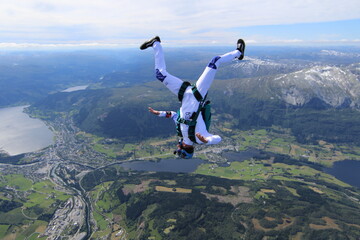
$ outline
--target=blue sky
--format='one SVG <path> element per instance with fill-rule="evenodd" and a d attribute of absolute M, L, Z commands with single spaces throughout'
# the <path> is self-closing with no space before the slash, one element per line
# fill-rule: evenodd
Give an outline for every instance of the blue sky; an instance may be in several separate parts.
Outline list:
<path fill-rule="evenodd" d="M 214 45 L 226 45 L 233 44 L 240 37 L 244 38 L 249 44 L 258 45 L 360 45 L 360 0 L 272 0 L 169 0 L 74 0 L 0 0 L 0 48 L 55 47 L 132 47 L 137 46 L 147 39 L 158 34 L 163 40 L 164 44 L 175 46 Z"/>

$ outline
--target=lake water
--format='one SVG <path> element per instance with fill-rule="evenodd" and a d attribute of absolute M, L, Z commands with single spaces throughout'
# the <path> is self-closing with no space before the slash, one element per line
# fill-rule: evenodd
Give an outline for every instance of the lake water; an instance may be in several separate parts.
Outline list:
<path fill-rule="evenodd" d="M 8 154 L 13 155 L 39 150 L 48 146 L 53 143 L 53 134 L 45 124 L 41 120 L 30 118 L 27 114 L 23 112 L 25 106 L 21 106 L 17 107 L 13 107 L 5 108 L 0 109 L 0 150 L 6 151 Z"/>
<path fill-rule="evenodd" d="M 360 161 L 348 160 L 343 161 L 335 162 L 332 168 L 325 168 L 324 171 L 334 176 L 340 180 L 349 184 L 356 187 L 360 188 Z"/>
<path fill-rule="evenodd" d="M 137 161 L 127 162 L 119 165 L 126 169 L 130 169 L 138 171 L 168 172 L 189 173 L 195 171 L 199 165 L 200 165 L 206 162 L 199 159 L 193 158 L 195 159 L 164 159 L 157 162 L 143 161 Z M 343 181 L 353 186 L 360 188 L 360 161 L 345 160 L 345 161 L 336 162 L 332 168 L 324 168 L 323 171 L 330 174 Z M 246 151 L 236 152 L 231 151 L 222 153 L 223 157 L 225 157 L 229 162 L 238 161 L 242 161 L 250 159 L 260 154 L 258 150 L 254 149 L 251 149 Z M 220 166 L 228 166 L 230 163 L 223 163 L 225 164 L 220 164 Z"/>
<path fill-rule="evenodd" d="M 164 159 L 157 162 L 147 161 L 133 161 L 120 164 L 123 168 L 128 169 L 139 171 L 163 172 L 189 173 L 195 171 L 200 164 L 204 163 L 204 161 L 200 159 L 192 158 L 194 159 Z"/>
<path fill-rule="evenodd" d="M 119 165 L 127 169 L 139 171 L 166 172 L 189 173 L 195 171 L 199 165 L 200 165 L 206 162 L 202 160 L 194 158 L 190 159 L 181 159 L 178 158 L 174 159 L 164 159 L 157 162 L 147 161 L 133 161 L 124 163 Z M 251 158 L 255 156 L 260 153 L 256 149 L 239 152 L 224 152 L 223 155 L 229 162 L 236 161 L 243 161 Z"/>
<path fill-rule="evenodd" d="M 71 87 L 64 90 L 61 92 L 72 92 L 81 90 L 85 90 L 89 85 L 81 85 L 79 86 Z"/>
<path fill-rule="evenodd" d="M 222 153 L 222 156 L 226 158 L 228 162 L 219 166 L 228 166 L 230 165 L 229 162 L 235 162 L 233 161 L 241 162 L 252 158 L 260 155 L 260 151 L 256 149 L 247 149 L 249 150 L 237 152 L 233 151 L 227 151 Z"/>

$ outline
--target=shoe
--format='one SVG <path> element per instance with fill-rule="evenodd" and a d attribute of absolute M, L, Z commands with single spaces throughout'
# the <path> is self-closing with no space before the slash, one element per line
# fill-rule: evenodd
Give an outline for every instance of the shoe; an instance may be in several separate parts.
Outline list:
<path fill-rule="evenodd" d="M 161 42 L 160 38 L 158 37 L 160 36 L 155 36 L 155 37 L 143 43 L 140 47 L 141 50 L 144 50 L 148 48 L 148 47 L 152 47 L 155 42 Z"/>
<path fill-rule="evenodd" d="M 240 60 L 242 60 L 244 57 L 245 47 L 245 43 L 243 39 L 239 39 L 237 42 L 237 51 L 238 49 L 241 53 L 241 55 L 237 58 Z"/>

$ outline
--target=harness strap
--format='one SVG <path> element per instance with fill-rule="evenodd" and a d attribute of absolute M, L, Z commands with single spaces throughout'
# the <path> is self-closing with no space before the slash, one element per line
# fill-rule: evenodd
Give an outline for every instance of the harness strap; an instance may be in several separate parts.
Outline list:
<path fill-rule="evenodd" d="M 177 122 L 188 125 L 189 126 L 195 126 L 196 124 L 196 120 L 195 119 L 193 120 L 186 120 L 182 118 L 179 118 Z"/>
<path fill-rule="evenodd" d="M 200 101 L 199 106 L 197 112 L 194 112 L 194 113 L 191 118 L 191 120 L 185 120 L 185 119 L 180 117 L 180 111 L 178 111 L 177 126 L 177 132 L 179 137 L 182 137 L 181 129 L 180 128 L 180 124 L 185 124 L 189 126 L 188 131 L 188 136 L 191 141 L 195 143 L 197 143 L 195 135 L 195 130 L 197 122 L 197 119 L 200 113 L 203 106 L 203 101 Z"/>
<path fill-rule="evenodd" d="M 181 118 L 180 117 L 180 110 L 178 110 L 177 113 L 178 116 L 176 122 L 176 129 L 178 136 L 182 138 L 183 136 L 181 130 L 180 122 L 179 122 Z"/>
<path fill-rule="evenodd" d="M 189 126 L 188 132 L 188 136 L 191 141 L 195 143 L 197 143 L 196 139 L 195 126 L 195 125 L 193 126 Z"/>
<path fill-rule="evenodd" d="M 184 82 L 183 82 L 179 90 L 178 94 L 178 98 L 180 102 L 182 101 L 184 94 L 188 86 L 191 86 L 191 83 L 186 81 Z M 192 91 L 194 95 L 195 98 L 200 102 L 200 101 L 204 101 L 206 97 L 206 95 L 204 99 L 203 97 L 200 93 L 195 85 L 192 86 Z"/>
<path fill-rule="evenodd" d="M 187 87 L 191 85 L 191 83 L 186 81 L 184 82 L 183 82 L 179 90 L 178 94 L 178 98 L 180 102 L 182 102 L 183 96 Z"/>
<path fill-rule="evenodd" d="M 188 136 L 191 141 L 195 143 L 197 143 L 196 138 L 195 130 L 197 121 L 197 119 L 200 113 L 203 106 L 203 101 L 201 101 L 200 100 L 198 109 L 197 111 L 192 117 L 191 125 L 189 125 L 188 132 Z"/>
<path fill-rule="evenodd" d="M 180 125 L 181 124 L 185 124 L 189 126 L 188 131 L 188 136 L 191 141 L 195 143 L 196 143 L 195 131 L 197 120 L 198 117 L 200 113 L 204 103 L 207 96 L 207 93 L 204 98 L 202 96 L 195 85 L 192 86 L 192 91 L 199 104 L 198 110 L 192 115 L 191 120 L 184 120 L 186 119 L 180 117 L 180 111 L 178 111 L 178 115 L 176 127 L 177 131 L 179 137 L 183 137 L 181 132 Z M 181 103 L 187 87 L 191 85 L 189 82 L 183 82 L 179 90 L 178 94 L 178 98 Z"/>
<path fill-rule="evenodd" d="M 198 101 L 200 102 L 204 100 L 202 96 L 196 87 L 197 86 L 193 86 L 192 89 L 192 93 L 193 91 L 194 96 L 197 100 Z M 206 99 L 206 96 L 205 97 Z"/>

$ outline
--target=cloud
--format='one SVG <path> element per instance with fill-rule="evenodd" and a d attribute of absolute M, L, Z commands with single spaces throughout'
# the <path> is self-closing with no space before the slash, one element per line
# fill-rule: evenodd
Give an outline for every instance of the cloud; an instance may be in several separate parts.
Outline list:
<path fill-rule="evenodd" d="M 99 43 L 93 42 L 95 43 L 77 43 L 69 44 L 71 43 L 63 44 L 48 44 L 28 43 L 0 43 L 0 49 L 44 49 L 63 48 L 69 49 L 74 48 L 118 48 L 122 46 L 118 44 L 111 44 Z"/>
<path fill-rule="evenodd" d="M 346 20 L 351 19 L 360 19 L 360 0 L 345 0 L 341 1 L 327 0 L 279 0 L 275 1 L 261 0 L 244 0 L 240 1 L 230 0 L 196 0 L 175 0 L 171 1 L 163 0 L 104 0 L 100 1 L 90 0 L 46 0 L 13 0 L 1 3 L 0 14 L 0 30 L 3 36 L 1 41 L 20 43 L 25 42 L 61 44 L 76 41 L 80 43 L 94 42 L 120 44 L 147 38 L 156 34 L 160 34 L 171 41 L 183 43 L 194 41 L 199 44 L 206 43 L 210 44 L 215 41 L 220 44 L 227 44 L 242 33 L 235 30 L 244 27 L 270 25 L 279 25 Z"/>

